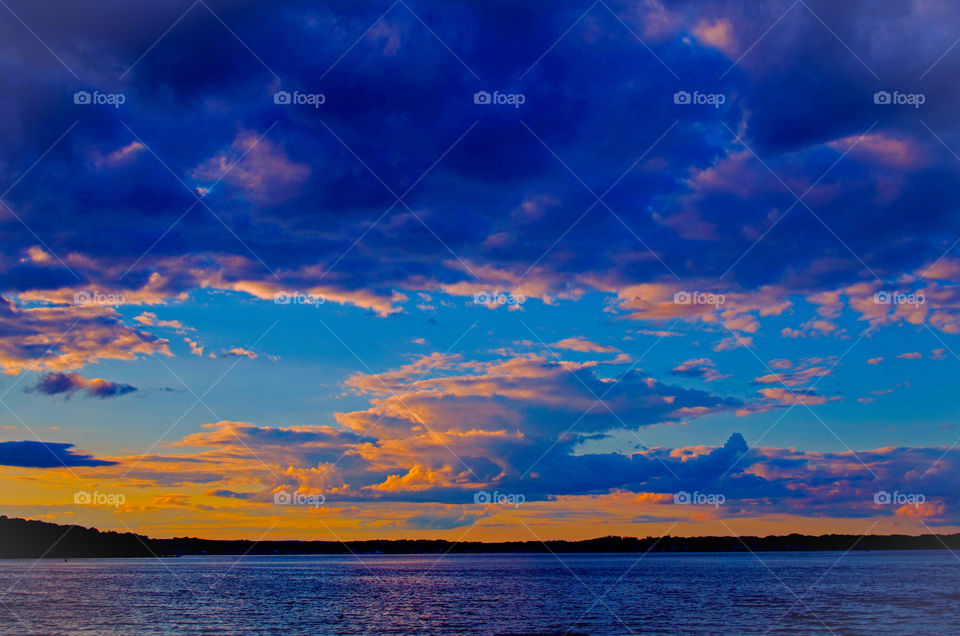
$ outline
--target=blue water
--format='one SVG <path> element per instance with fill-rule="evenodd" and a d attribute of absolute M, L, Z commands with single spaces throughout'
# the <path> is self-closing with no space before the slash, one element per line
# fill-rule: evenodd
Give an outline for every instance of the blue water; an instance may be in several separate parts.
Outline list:
<path fill-rule="evenodd" d="M 809 553 L 703 554 L 600 555 L 537 555 L 359 556 L 187 557 L 176 559 L 111 559 L 56 561 L 0 561 L 0 634 L 482 634 L 540 632 L 607 634 L 709 633 L 792 633 L 883 634 L 960 633 L 960 562 L 951 552 Z"/>

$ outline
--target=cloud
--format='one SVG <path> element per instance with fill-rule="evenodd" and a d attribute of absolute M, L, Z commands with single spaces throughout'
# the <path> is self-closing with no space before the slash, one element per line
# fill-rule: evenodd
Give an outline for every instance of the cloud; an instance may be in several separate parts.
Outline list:
<path fill-rule="evenodd" d="M 666 330 L 651 330 L 643 329 L 641 330 L 637 330 L 636 333 L 644 335 L 648 335 L 655 336 L 659 338 L 674 337 L 680 337 L 684 334 L 677 332 Z"/>
<path fill-rule="evenodd" d="M 78 391 L 82 391 L 89 397 L 94 397 L 103 399 L 120 396 L 137 391 L 137 387 L 127 384 L 123 384 L 97 378 L 86 378 L 76 373 L 50 372 L 42 375 L 36 384 L 31 390 L 47 395 L 63 395 L 69 397 Z"/>
<path fill-rule="evenodd" d="M 918 504 L 907 504 L 896 508 L 895 512 L 896 516 L 901 517 L 938 518 L 943 519 L 946 515 L 947 509 L 944 501 L 937 501 L 935 502 L 925 502 Z"/>
<path fill-rule="evenodd" d="M 230 147 L 211 157 L 193 170 L 190 176 L 201 182 L 216 182 L 222 179 L 235 188 L 245 197 L 257 204 L 276 205 L 296 196 L 300 188 L 307 180 L 311 171 L 310 166 L 291 161 L 279 145 L 251 131 L 243 131 L 236 137 Z"/>
<path fill-rule="evenodd" d="M 729 351 L 740 347 L 749 348 L 753 347 L 753 339 L 752 337 L 735 334 L 718 341 L 713 347 L 713 350 L 718 352 L 725 351 Z"/>
<path fill-rule="evenodd" d="M 75 445 L 68 443 L 57 443 L 33 441 L 9 441 L 0 443 L 0 465 L 31 468 L 88 467 L 111 466 L 116 462 L 96 459 L 91 455 L 76 452 L 70 449 Z"/>
<path fill-rule="evenodd" d="M 106 153 L 94 152 L 94 165 L 99 168 L 103 168 L 114 169 L 122 166 L 134 160 L 139 153 L 145 149 L 144 145 L 138 141 L 133 141 L 126 145 Z"/>
<path fill-rule="evenodd" d="M 422 513 L 409 516 L 405 521 L 406 527 L 416 530 L 443 530 L 471 526 L 486 515 L 482 512 L 471 512 L 464 510 L 463 506 L 438 506 L 430 507 Z"/>
<path fill-rule="evenodd" d="M 249 359 L 256 359 L 258 356 L 258 354 L 252 351 L 246 349 L 242 347 L 235 347 L 224 351 L 221 355 L 228 357 L 245 357 Z"/>
<path fill-rule="evenodd" d="M 633 371 L 615 380 L 598 378 L 587 363 L 552 361 L 533 355 L 482 362 L 464 360 L 455 355 L 425 355 L 398 369 L 380 374 L 357 374 L 347 381 L 348 389 L 370 400 L 370 408 L 336 414 L 334 425 L 271 427 L 245 422 L 222 421 L 205 425 L 201 432 L 191 433 L 172 446 L 185 452 L 159 464 L 157 458 L 145 458 L 129 476 L 169 484 L 195 481 L 215 490 L 238 491 L 235 480 L 258 480 L 260 487 L 250 501 L 267 501 L 277 490 L 323 493 L 330 499 L 454 503 L 472 501 L 473 492 L 482 487 L 523 488 L 530 498 L 545 500 L 550 494 L 575 494 L 629 487 L 634 480 L 662 481 L 673 478 L 656 455 L 582 454 L 581 444 L 630 427 L 692 419 L 716 412 L 731 412 L 744 406 L 740 400 L 665 384 Z M 530 468 L 532 483 L 516 484 Z M 598 405 L 599 394 L 610 410 Z"/>
<path fill-rule="evenodd" d="M 824 6 L 823 22 L 799 5 L 763 37 L 783 12 L 783 1 L 634 3 L 584 15 L 582 3 L 560 0 L 547 14 L 524 3 L 423 4 L 423 21 L 398 7 L 351 48 L 385 9 L 372 3 L 288 3 L 282 13 L 254 0 L 217 6 L 220 20 L 183 19 L 119 84 L 104 70 L 127 68 L 172 21 L 167 3 L 20 3 L 21 17 L 82 76 L 129 95 L 120 118 L 73 104 L 62 68 L 17 21 L 0 21 L 10 92 L 1 105 L 0 157 L 18 175 L 0 213 L 0 370 L 51 372 L 64 376 L 96 362 L 172 354 L 161 329 L 187 329 L 158 308 L 196 296 L 238 294 L 270 304 L 282 291 L 309 294 L 383 319 L 439 309 L 483 291 L 502 290 L 528 298 L 522 311 L 602 307 L 604 319 L 628 331 L 751 358 L 742 347 L 775 346 L 778 338 L 811 338 L 782 345 L 787 351 L 857 336 L 858 326 L 960 334 L 960 259 L 943 254 L 960 230 L 955 203 L 960 167 L 946 146 L 958 136 L 957 55 L 944 57 L 919 85 L 916 79 L 955 42 L 960 6 L 949 3 L 876 3 L 868 13 L 848 2 Z M 474 360 L 434 354 L 383 373 L 354 375 L 345 384 L 351 402 L 322 429 L 219 422 L 189 440 L 213 444 L 187 456 L 144 459 L 152 479 L 214 484 L 222 491 L 243 492 L 252 484 L 218 482 L 254 474 L 265 491 L 285 484 L 246 459 L 235 435 L 252 444 L 288 484 L 361 498 L 459 501 L 473 484 L 527 486 L 522 472 L 540 458 L 530 482 L 531 497 L 667 489 L 680 477 L 701 477 L 748 452 L 738 436 L 719 446 L 593 452 L 615 436 L 646 426 L 837 399 L 805 389 L 823 375 L 824 362 L 782 367 L 756 379 L 759 395 L 748 399 L 682 388 L 640 372 L 609 378 L 600 370 L 625 355 L 587 335 L 564 340 L 576 361 L 517 354 Z M 850 455 L 755 448 L 736 472 L 736 493 L 778 497 L 819 513 L 861 499 L 863 467 Z M 470 104 L 473 78 L 436 38 L 440 37 L 482 77 L 517 77 L 517 60 L 536 60 L 522 84 L 528 100 L 517 112 Z M 888 472 L 935 455 L 915 449 L 880 450 L 862 456 L 882 476 L 915 484 L 917 475 Z M 928 94 L 923 111 L 873 103 L 877 87 L 867 65 L 891 87 Z M 322 76 L 328 99 L 321 110 L 273 103 L 275 89 L 308 90 Z M 674 103 L 670 97 L 680 88 L 726 95 L 718 110 Z M 718 379 L 704 357 L 675 366 L 676 375 Z M 923 304 L 877 303 L 876 292 L 922 293 Z M 123 299 L 77 306 L 74 294 L 95 290 Z M 460 523 L 461 515 L 433 508 L 419 524 Z M 284 76 L 281 83 L 250 59 L 252 49 Z M 187 339 L 191 354 L 205 355 L 198 340 Z M 823 499 L 805 498 L 801 487 L 812 486 Z M 151 305 L 133 319 L 128 305 Z M 646 113 L 624 127 L 624 113 Z M 511 56 L 489 43 L 510 42 Z M 241 48 L 224 23 L 250 46 Z"/>
<path fill-rule="evenodd" d="M 648 40 L 656 56 L 638 51 L 631 31 L 590 14 L 530 70 L 530 93 L 519 117 L 593 189 L 616 183 L 608 203 L 618 214 L 582 214 L 595 201 L 514 118 L 501 111 L 462 108 L 464 70 L 415 17 L 394 10 L 323 81 L 329 93 L 320 126 L 309 108 L 279 107 L 271 91 L 308 86 L 383 13 L 372 5 L 317 7 L 297 1 L 289 8 L 311 16 L 292 28 L 283 15 L 264 16 L 262 1 L 220 8 L 217 13 L 255 50 L 268 49 L 271 67 L 284 69 L 282 86 L 249 72 L 250 52 L 242 47 L 210 60 L 205 48 L 226 35 L 219 21 L 184 21 L 125 80 L 124 121 L 142 140 L 110 120 L 74 129 L 5 200 L 49 247 L 20 262 L 38 240 L 18 227 L 6 236 L 2 292 L 47 295 L 82 284 L 142 291 L 153 274 L 164 282 L 148 290 L 156 303 L 201 289 L 235 290 L 265 299 L 282 290 L 316 293 L 387 316 L 401 311 L 394 293 L 441 292 L 467 297 L 482 290 L 508 289 L 552 303 L 597 292 L 623 300 L 613 308 L 633 320 L 722 320 L 741 335 L 757 333 L 770 309 L 872 280 L 855 254 L 887 281 L 930 265 L 944 309 L 916 313 L 890 309 L 899 321 L 923 319 L 940 330 L 960 330 L 940 238 L 960 228 L 948 212 L 957 174 L 956 160 L 903 109 L 878 110 L 871 76 L 810 13 L 798 8 L 777 25 L 777 37 L 760 37 L 783 11 L 779 3 L 764 0 L 747 8 L 711 1 L 692 11 L 649 0 L 617 13 Z M 881 7 L 865 18 L 851 7 L 835 7 L 824 21 L 880 75 L 907 88 L 925 70 L 891 51 L 915 50 L 918 59 L 935 59 L 954 43 L 941 27 L 960 16 L 954 6 L 937 15 L 916 5 Z M 82 76 L 99 77 L 103 68 L 121 68 L 142 54 L 142 40 L 170 26 L 163 5 L 144 9 L 99 7 L 84 13 L 60 2 L 52 15 L 29 9 L 24 17 L 54 49 L 96 51 L 70 62 Z M 455 49 L 465 62 L 491 76 L 516 76 L 515 59 L 535 59 L 583 14 L 583 8 L 563 1 L 548 19 L 533 19 L 526 6 L 458 6 Z M 19 91 L 2 108 L 11 128 L 0 139 L 0 149 L 11 165 L 29 165 L 49 147 L 49 129 L 66 130 L 77 116 L 58 70 L 36 56 L 17 53 L 8 70 Z M 729 308 L 738 295 L 759 300 L 753 309 L 679 307 L 634 292 L 646 285 L 692 290 L 727 273 Z M 945 140 L 953 133 L 956 101 L 945 82 L 960 63 L 948 56 L 930 74 L 923 120 Z M 745 51 L 745 42 L 756 43 L 724 79 L 725 105 L 715 113 L 670 103 L 676 80 L 660 59 L 693 87 L 712 91 L 718 72 Z M 835 335 L 832 318 L 820 317 L 807 328 L 789 327 L 788 334 Z M 654 98 L 649 117 L 624 130 L 621 115 Z M 499 56 L 487 46 L 493 33 L 510 39 L 517 55 Z M 11 50 L 32 51 L 29 35 L 4 29 Z M 799 192 L 831 231 L 794 203 Z M 122 245 L 102 240 L 119 227 L 130 229 Z M 173 175 L 207 196 L 188 213 L 196 198 Z M 414 183 L 408 210 L 395 197 Z M 660 139 L 636 166 L 637 151 Z M 144 160 L 147 144 L 164 162 Z M 316 24 L 337 25 L 319 39 Z M 557 94 L 577 94 L 575 103 L 551 98 Z M 68 34 L 60 27 L 63 14 L 75 28 Z M 399 71 L 417 65 L 415 81 Z M 636 247 L 640 235 L 656 254 Z M 57 193 L 34 186 L 58 182 Z M 530 254 L 543 255 L 528 273 Z M 884 220 L 864 228 L 862 217 Z M 196 61 L 186 73 L 181 60 Z"/>
<path fill-rule="evenodd" d="M 620 350 L 614 347 L 606 345 L 602 345 L 588 340 L 582 337 L 566 338 L 554 343 L 550 346 L 557 349 L 569 350 L 584 353 L 620 353 Z"/>
<path fill-rule="evenodd" d="M 633 370 L 617 379 L 600 379 L 591 369 L 595 362 L 575 362 L 550 360 L 533 354 L 484 362 L 465 361 L 455 357 L 437 355 L 422 357 L 398 370 L 382 374 L 357 374 L 346 382 L 356 392 L 378 396 L 371 410 L 337 416 L 341 423 L 359 432 L 383 415 L 377 426 L 420 427 L 434 417 L 456 430 L 487 429 L 495 422 L 492 430 L 511 428 L 522 421 L 525 434 L 539 435 L 563 426 L 557 421 L 571 416 L 579 422 L 578 430 L 584 434 L 622 427 L 621 420 L 643 425 L 684 417 L 685 409 L 701 407 L 707 412 L 732 410 L 743 406 L 741 401 L 696 390 L 670 386 Z M 597 399 L 600 395 L 617 417 L 605 409 L 597 409 Z M 442 376 L 420 379 L 429 372 Z"/>
<path fill-rule="evenodd" d="M 203 357 L 204 347 L 199 343 L 189 338 L 184 338 L 184 341 L 188 344 L 191 354 L 196 356 Z"/>
<path fill-rule="evenodd" d="M 23 370 L 45 370 L 64 371 L 79 368 L 103 359 L 132 360 L 141 355 L 161 354 L 171 356 L 168 341 L 122 324 L 118 313 L 113 307 L 92 305 L 40 307 L 21 307 L 0 296 L 0 368 L 6 374 L 17 374 Z"/>
<path fill-rule="evenodd" d="M 909 136 L 897 137 L 881 133 L 874 133 L 861 136 L 857 135 L 835 140 L 828 144 L 831 148 L 842 152 L 849 148 L 854 148 L 850 152 L 866 161 L 872 161 L 904 168 L 917 168 L 930 158 L 920 144 Z"/>
<path fill-rule="evenodd" d="M 133 318 L 135 321 L 146 326 L 176 329 L 180 333 L 191 329 L 185 326 L 178 320 L 159 320 L 155 312 L 145 312 Z"/>
<path fill-rule="evenodd" d="M 734 36 L 731 22 L 727 19 L 721 19 L 713 22 L 701 21 L 694 27 L 693 32 L 699 40 L 705 44 L 716 48 L 722 51 L 729 57 L 735 57 L 739 47 Z"/>
<path fill-rule="evenodd" d="M 779 387 L 775 388 L 767 388 L 759 390 L 758 393 L 769 399 L 777 402 L 783 405 L 818 405 L 826 403 L 832 399 L 811 390 L 796 390 Z"/>
<path fill-rule="evenodd" d="M 272 503 L 272 494 L 280 490 L 325 495 L 328 507 L 377 501 L 378 510 L 395 502 L 416 505 L 405 515 L 421 519 L 413 524 L 437 528 L 456 527 L 492 510 L 469 509 L 478 490 L 524 494 L 528 506 L 539 501 L 551 504 L 542 510 L 554 519 L 586 505 L 580 498 L 564 504 L 564 498 L 605 497 L 634 492 L 635 503 L 664 507 L 663 516 L 674 520 L 679 512 L 672 504 L 673 494 L 679 490 L 723 493 L 728 501 L 714 513 L 721 517 L 763 514 L 837 518 L 919 516 L 942 522 L 960 523 L 960 510 L 948 505 L 954 491 L 957 460 L 944 453 L 946 447 L 890 447 L 834 453 L 771 447 L 749 447 L 741 434 L 732 433 L 724 444 L 649 448 L 633 452 L 577 452 L 565 441 L 554 451 L 514 435 L 482 436 L 477 430 L 454 434 L 433 421 L 435 433 L 385 437 L 362 436 L 327 426 L 270 427 L 238 422 L 208 424 L 204 433 L 191 435 L 175 445 L 186 454 L 145 457 L 128 475 L 146 485 L 205 485 L 212 496 L 231 498 L 251 507 Z M 924 493 L 926 505 L 910 509 L 876 504 L 876 492 Z M 103 466 L 96 473 L 104 478 L 127 471 Z M 499 464 L 484 462 L 484 457 L 498 458 Z"/>
<path fill-rule="evenodd" d="M 791 387 L 802 386 L 809 383 L 812 379 L 824 377 L 830 373 L 830 369 L 823 366 L 815 366 L 800 371 L 789 373 L 773 373 L 758 377 L 753 380 L 753 384 L 782 384 Z"/>
<path fill-rule="evenodd" d="M 673 368 L 671 372 L 674 375 L 699 378 L 705 381 L 709 382 L 729 377 L 729 375 L 724 375 L 717 371 L 714 362 L 708 358 L 700 358 L 688 360 Z"/>

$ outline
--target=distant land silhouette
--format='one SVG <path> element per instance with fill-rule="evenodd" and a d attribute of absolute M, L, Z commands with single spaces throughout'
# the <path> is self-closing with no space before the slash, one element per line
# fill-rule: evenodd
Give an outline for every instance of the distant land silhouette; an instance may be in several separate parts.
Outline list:
<path fill-rule="evenodd" d="M 700 552 L 797 551 L 898 550 L 960 549 L 960 533 L 945 535 L 845 535 L 833 534 L 816 536 L 796 534 L 760 537 L 751 536 L 655 537 L 637 538 L 610 536 L 580 541 L 453 542 L 445 540 L 364 540 L 348 541 L 284 540 L 253 541 L 249 540 L 216 540 L 193 538 L 154 539 L 141 535 L 0 516 L 0 558 L 87 558 L 203 555 L 382 554 L 507 553 L 587 553 Z"/>

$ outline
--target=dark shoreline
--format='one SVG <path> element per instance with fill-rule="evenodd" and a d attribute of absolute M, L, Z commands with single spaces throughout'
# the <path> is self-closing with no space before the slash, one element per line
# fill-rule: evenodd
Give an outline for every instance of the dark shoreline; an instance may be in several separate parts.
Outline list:
<path fill-rule="evenodd" d="M 101 558 L 172 557 L 190 555 L 408 554 L 582 553 L 586 554 L 659 552 L 663 553 L 807 551 L 928 550 L 960 550 L 960 533 L 948 535 L 803 535 L 797 534 L 761 537 L 746 536 L 664 537 L 633 538 L 612 536 L 580 541 L 570 541 L 456 542 L 444 540 L 383 540 L 333 541 L 291 540 L 257 542 L 249 540 L 215 540 L 181 537 L 169 539 L 155 539 L 133 533 L 105 532 L 96 529 L 0 516 L 0 558 Z"/>

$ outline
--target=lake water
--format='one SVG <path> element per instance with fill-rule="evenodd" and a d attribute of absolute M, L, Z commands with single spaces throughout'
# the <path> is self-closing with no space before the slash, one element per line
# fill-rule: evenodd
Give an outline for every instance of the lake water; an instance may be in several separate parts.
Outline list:
<path fill-rule="evenodd" d="M 790 633 L 889 634 L 960 633 L 960 562 L 950 551 L 847 553 L 672 554 L 628 555 L 538 555 L 359 556 L 187 557 L 176 559 L 114 559 L 55 561 L 0 561 L 0 634 L 281 634 L 474 634 L 562 632 L 598 634 L 663 633 Z"/>

